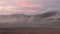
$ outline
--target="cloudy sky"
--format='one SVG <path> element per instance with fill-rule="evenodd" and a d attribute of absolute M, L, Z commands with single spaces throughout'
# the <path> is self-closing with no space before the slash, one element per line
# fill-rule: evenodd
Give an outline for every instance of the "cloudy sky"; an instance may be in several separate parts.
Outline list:
<path fill-rule="evenodd" d="M 58 10 L 60 11 L 60 0 L 0 0 L 0 15 L 5 15 L 17 13 L 22 14 L 32 15 L 33 14 L 41 14 L 49 11 Z"/>

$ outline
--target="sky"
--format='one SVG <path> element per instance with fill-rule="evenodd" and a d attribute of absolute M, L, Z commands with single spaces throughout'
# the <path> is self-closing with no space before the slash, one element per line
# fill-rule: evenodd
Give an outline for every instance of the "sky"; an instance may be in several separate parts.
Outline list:
<path fill-rule="evenodd" d="M 56 10 L 60 11 L 60 0 L 0 0 L 0 15 L 4 15 L 15 14 L 16 13 L 29 15 L 41 14 L 47 12 Z"/>

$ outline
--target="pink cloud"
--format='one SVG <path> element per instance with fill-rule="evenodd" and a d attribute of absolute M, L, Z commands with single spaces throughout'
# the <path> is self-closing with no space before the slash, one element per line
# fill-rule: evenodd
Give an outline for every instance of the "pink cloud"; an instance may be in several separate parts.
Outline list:
<path fill-rule="evenodd" d="M 44 5 L 40 4 L 20 4 L 21 7 L 26 7 L 33 8 L 37 7 L 35 8 L 40 7 L 40 8 Z"/>
<path fill-rule="evenodd" d="M 16 4 L 21 7 L 28 7 L 28 9 L 32 8 L 32 9 L 37 8 L 41 8 L 45 5 L 41 4 L 32 4 L 29 2 L 27 1 L 34 1 L 32 0 L 16 0 Z M 29 13 L 27 14 L 33 13 L 38 11 L 36 10 L 14 10 L 21 13 Z"/>
<path fill-rule="evenodd" d="M 22 7 L 43 7 L 43 5 L 41 4 L 31 4 L 27 1 L 21 1 L 16 3 Z"/>

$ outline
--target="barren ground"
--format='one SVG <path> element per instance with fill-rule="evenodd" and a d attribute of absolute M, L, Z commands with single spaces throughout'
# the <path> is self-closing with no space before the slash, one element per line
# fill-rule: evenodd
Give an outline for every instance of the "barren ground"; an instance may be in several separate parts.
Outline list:
<path fill-rule="evenodd" d="M 60 34 L 60 28 L 42 28 L 30 27 L 21 27 L 19 28 L 0 28 L 0 34 Z"/>

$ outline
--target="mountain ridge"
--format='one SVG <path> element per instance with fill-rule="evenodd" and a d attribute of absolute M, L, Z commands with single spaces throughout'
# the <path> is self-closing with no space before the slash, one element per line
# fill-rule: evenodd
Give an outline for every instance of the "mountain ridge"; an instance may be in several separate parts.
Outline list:
<path fill-rule="evenodd" d="M 6 16 L 5 15 L 2 17 L 0 16 L 0 22 L 2 27 L 3 26 L 3 27 L 44 27 L 44 26 L 53 26 L 53 25 L 55 26 L 54 24 L 57 21 L 59 22 L 58 19 L 60 19 L 58 18 L 58 19 L 57 18 L 56 19 L 55 18 L 52 19 L 52 16 L 55 16 L 57 13 L 56 11 L 53 11 L 53 12 L 47 12 L 48 13 L 40 14 L 40 15 L 30 15 L 28 16 L 28 15 L 24 15 L 24 14 L 12 14 L 12 15 L 6 15 Z M 57 27 L 58 25 L 56 25 Z M 49 17 L 51 17 L 49 18 Z M 51 24 L 53 24 L 51 25 Z M 5 16 L 5 17 L 4 17 Z M 51 20 L 52 20 L 52 21 Z M 51 22 L 51 23 L 50 22 Z M 50 23 L 50 24 L 49 23 Z"/>

